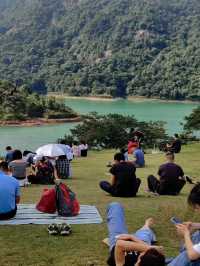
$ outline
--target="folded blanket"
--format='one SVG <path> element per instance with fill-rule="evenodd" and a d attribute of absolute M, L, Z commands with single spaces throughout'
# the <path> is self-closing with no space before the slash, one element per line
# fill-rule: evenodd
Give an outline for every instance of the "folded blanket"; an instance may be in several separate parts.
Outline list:
<path fill-rule="evenodd" d="M 64 217 L 58 216 L 58 214 L 57 213 L 53 214 L 49 214 L 40 212 L 35 208 L 35 204 L 19 204 L 16 216 L 12 219 L 4 221 L 0 221 L 0 225 L 10 225 L 31 224 L 49 224 L 54 223 L 59 224 L 63 223 L 74 224 L 95 224 L 102 223 L 102 219 L 96 207 L 95 206 L 85 205 L 81 205 L 80 208 L 80 214 L 76 216 L 70 217 Z"/>

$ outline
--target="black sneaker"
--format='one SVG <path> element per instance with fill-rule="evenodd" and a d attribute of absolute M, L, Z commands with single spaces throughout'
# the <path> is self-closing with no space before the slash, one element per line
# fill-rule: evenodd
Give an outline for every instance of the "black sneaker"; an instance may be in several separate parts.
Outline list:
<path fill-rule="evenodd" d="M 192 179 L 192 178 L 186 175 L 185 177 L 187 182 L 190 184 L 195 184 Z"/>

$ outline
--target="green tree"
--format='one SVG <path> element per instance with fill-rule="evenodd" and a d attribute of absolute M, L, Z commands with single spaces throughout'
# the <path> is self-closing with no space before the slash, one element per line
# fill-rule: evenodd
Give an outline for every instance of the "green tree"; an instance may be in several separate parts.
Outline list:
<path fill-rule="evenodd" d="M 200 106 L 198 106 L 198 107 L 194 109 L 190 115 L 185 117 L 186 124 L 185 122 L 184 126 L 184 129 L 187 130 L 191 131 L 192 130 L 200 130 Z"/>
<path fill-rule="evenodd" d="M 91 113 L 85 117 L 81 124 L 77 125 L 75 128 L 71 129 L 71 136 L 65 136 L 66 140 L 73 138 L 75 140 L 79 141 L 84 140 L 91 146 L 100 145 L 105 148 L 120 148 L 124 147 L 132 136 L 130 134 L 132 128 L 137 128 L 143 132 L 146 137 L 145 140 L 145 146 L 152 147 L 158 141 L 166 138 L 167 136 L 162 122 L 140 122 L 136 120 L 134 116 L 125 116 L 117 114 L 100 115 L 96 113 Z"/>

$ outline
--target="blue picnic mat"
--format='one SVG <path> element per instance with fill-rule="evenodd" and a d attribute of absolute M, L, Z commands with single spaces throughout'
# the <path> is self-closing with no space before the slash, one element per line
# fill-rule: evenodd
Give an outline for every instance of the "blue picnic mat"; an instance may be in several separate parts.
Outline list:
<path fill-rule="evenodd" d="M 71 217 L 63 217 L 59 216 L 55 213 L 56 214 L 51 214 L 43 213 L 39 211 L 35 208 L 35 204 L 19 204 L 16 216 L 12 219 L 8 220 L 0 221 L 0 225 L 5 225 L 36 224 L 49 224 L 54 223 L 59 224 L 63 223 L 74 224 L 97 224 L 102 223 L 102 219 L 96 207 L 95 206 L 87 205 L 81 205 L 80 207 L 80 211 L 79 215 Z"/>

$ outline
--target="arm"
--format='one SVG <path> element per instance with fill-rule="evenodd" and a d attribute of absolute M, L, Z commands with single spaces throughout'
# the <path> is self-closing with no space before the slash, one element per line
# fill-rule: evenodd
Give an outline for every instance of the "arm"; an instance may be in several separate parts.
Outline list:
<path fill-rule="evenodd" d="M 16 196 L 16 204 L 19 204 L 20 200 L 20 196 Z"/>
<path fill-rule="evenodd" d="M 116 182 L 116 177 L 112 175 L 111 178 L 111 185 L 114 185 Z"/>
<path fill-rule="evenodd" d="M 148 249 L 152 247 L 148 245 L 143 242 L 143 243 L 134 242 L 132 241 L 122 240 L 118 240 L 115 247 L 115 260 L 116 266 L 124 266 L 125 262 L 125 256 L 127 251 L 133 251 L 144 252 L 148 250 Z"/>
<path fill-rule="evenodd" d="M 54 174 L 55 180 L 59 179 L 59 178 L 56 167 L 54 167 Z"/>
<path fill-rule="evenodd" d="M 196 260 L 200 258 L 200 254 L 199 253 L 195 251 L 194 246 L 193 248 L 194 244 L 192 242 L 189 229 L 187 225 L 181 224 L 180 224 L 176 226 L 178 234 L 184 237 L 186 250 L 189 258 L 191 260 Z"/>
<path fill-rule="evenodd" d="M 190 236 L 190 232 L 188 230 L 187 233 L 184 234 L 184 236 L 185 244 L 188 256 L 190 260 L 195 260 L 199 258 L 200 258 L 200 254 L 198 253 L 194 250 L 192 241 Z"/>
<path fill-rule="evenodd" d="M 192 225 L 192 229 L 196 230 L 200 230 L 200 223 L 192 223 L 191 227 Z"/>
<path fill-rule="evenodd" d="M 19 204 L 20 200 L 20 188 L 19 183 L 17 183 L 16 190 L 15 194 L 16 192 L 15 197 L 15 204 Z"/>
<path fill-rule="evenodd" d="M 190 232 L 194 230 L 200 230 L 200 223 L 194 223 L 190 221 L 189 222 L 185 222 L 182 224 L 186 225 Z"/>
<path fill-rule="evenodd" d="M 123 234 L 121 235 L 120 235 L 117 241 L 115 248 L 115 258 L 116 266 L 124 266 L 125 260 L 126 252 L 132 251 L 141 252 L 139 253 L 145 252 L 149 249 L 154 248 L 158 250 L 159 252 L 163 253 L 163 247 L 161 246 L 151 246 L 146 244 L 146 243 L 132 235 L 127 234 Z"/>
<path fill-rule="evenodd" d="M 110 174 L 112 175 L 111 178 L 111 185 L 115 185 L 116 181 L 116 167 L 118 166 L 115 165 L 114 164 L 110 170 Z"/>
<path fill-rule="evenodd" d="M 139 239 L 133 235 L 129 234 L 122 234 L 116 239 L 121 240 L 127 240 L 139 243 L 145 244 L 145 242 Z"/>

